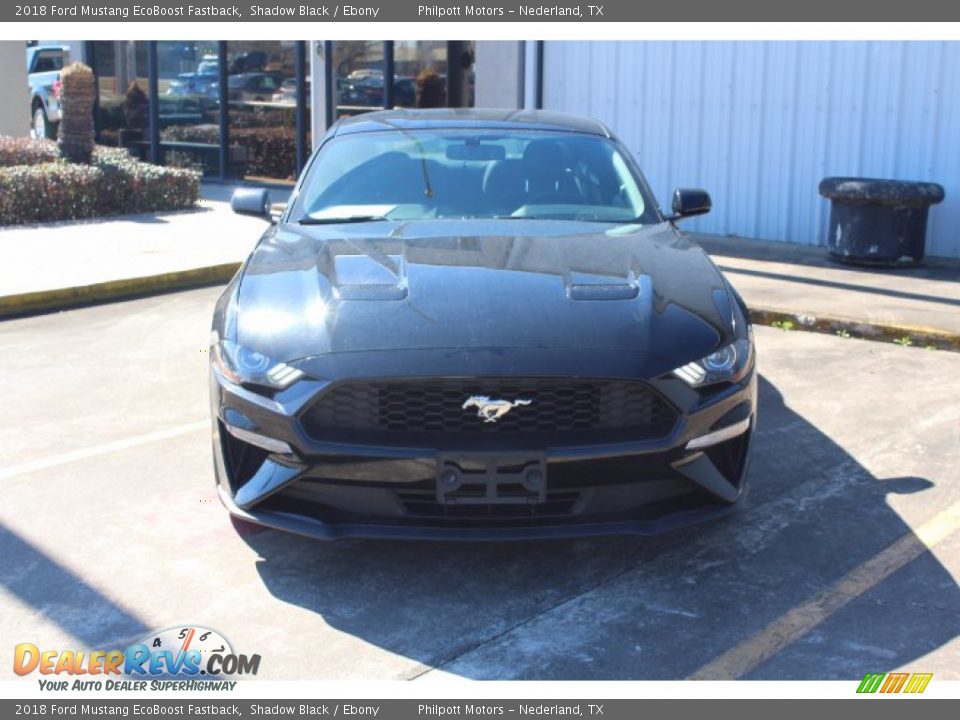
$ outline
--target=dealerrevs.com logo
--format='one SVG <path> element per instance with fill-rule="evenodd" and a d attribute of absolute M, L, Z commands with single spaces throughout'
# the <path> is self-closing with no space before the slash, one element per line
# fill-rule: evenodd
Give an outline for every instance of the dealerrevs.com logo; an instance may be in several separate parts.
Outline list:
<path fill-rule="evenodd" d="M 93 651 L 42 649 L 32 643 L 20 643 L 14 647 L 14 673 L 25 677 L 35 673 L 48 677 L 38 679 L 41 690 L 232 690 L 236 683 L 232 678 L 257 675 L 262 656 L 236 653 L 228 640 L 215 630 L 198 626 L 170 627 L 153 633 L 124 649 L 97 650 Z M 66 675 L 73 679 L 59 679 Z"/>

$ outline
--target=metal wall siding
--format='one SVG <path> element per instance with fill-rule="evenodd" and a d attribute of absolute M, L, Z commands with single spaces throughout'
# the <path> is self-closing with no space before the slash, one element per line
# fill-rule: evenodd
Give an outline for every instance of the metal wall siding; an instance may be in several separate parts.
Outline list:
<path fill-rule="evenodd" d="M 665 210 L 675 186 L 705 187 L 713 195 L 715 211 L 685 224 L 691 230 L 815 244 L 824 243 L 830 206 L 816 193 L 819 180 L 828 175 L 854 175 L 940 182 L 948 198 L 929 213 L 928 253 L 960 258 L 960 67 L 960 42 L 568 42 L 548 41 L 544 58 L 544 107 L 594 116 L 611 126 L 638 159 Z"/>

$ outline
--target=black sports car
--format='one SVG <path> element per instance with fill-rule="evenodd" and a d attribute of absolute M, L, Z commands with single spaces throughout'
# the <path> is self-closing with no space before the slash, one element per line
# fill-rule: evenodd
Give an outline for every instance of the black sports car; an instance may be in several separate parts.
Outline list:
<path fill-rule="evenodd" d="M 671 217 L 663 215 L 630 154 L 605 126 L 591 120 L 539 111 L 430 110 L 377 112 L 339 121 L 323 138 L 285 208 L 217 302 L 211 339 L 213 442 L 219 497 L 241 519 L 322 538 L 357 536 L 482 539 L 653 532 L 723 514 L 741 499 L 756 407 L 753 335 L 743 302 L 701 248 L 675 229 L 675 219 L 709 211 L 710 197 L 700 190 L 676 190 Z M 270 217 L 267 191 L 246 189 L 233 196 L 235 211 Z"/>

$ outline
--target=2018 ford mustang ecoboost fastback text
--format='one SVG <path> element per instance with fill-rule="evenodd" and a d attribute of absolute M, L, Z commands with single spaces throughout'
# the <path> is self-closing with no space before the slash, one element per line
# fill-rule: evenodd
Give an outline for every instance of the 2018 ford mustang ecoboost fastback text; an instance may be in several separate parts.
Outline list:
<path fill-rule="evenodd" d="M 232 514 L 244 520 L 323 538 L 354 536 L 483 539 L 654 532 L 723 514 L 741 500 L 756 408 L 756 380 L 752 333 L 743 302 L 700 247 L 680 234 L 673 221 L 710 210 L 710 197 L 701 190 L 677 190 L 670 218 L 661 212 L 632 156 L 605 126 L 592 120 L 544 112 L 461 110 L 397 111 L 367 114 L 339 121 L 320 143 L 278 220 L 272 223 L 216 305 L 211 341 L 213 444 L 219 496 Z M 267 191 L 247 188 L 233 197 L 234 210 L 269 218 Z"/>

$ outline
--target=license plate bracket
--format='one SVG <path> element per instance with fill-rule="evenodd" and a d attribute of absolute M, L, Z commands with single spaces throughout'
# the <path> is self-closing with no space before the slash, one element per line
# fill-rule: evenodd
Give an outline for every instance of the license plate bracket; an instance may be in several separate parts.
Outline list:
<path fill-rule="evenodd" d="M 540 452 L 498 453 L 444 453 L 437 456 L 436 475 L 436 501 L 443 505 L 532 505 L 546 502 L 547 492 L 547 466 L 545 453 Z"/>

